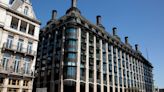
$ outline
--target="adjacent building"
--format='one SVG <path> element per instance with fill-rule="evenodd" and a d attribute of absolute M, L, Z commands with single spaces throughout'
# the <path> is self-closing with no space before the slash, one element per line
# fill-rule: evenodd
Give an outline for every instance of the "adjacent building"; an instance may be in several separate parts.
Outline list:
<path fill-rule="evenodd" d="M 36 68 L 37 72 L 34 84 L 34 88 L 33 92 L 152 92 L 153 88 L 153 76 L 152 71 L 153 67 L 151 63 L 146 59 L 144 57 L 140 51 L 137 43 L 134 50 L 128 41 L 128 37 L 125 37 L 125 42 L 122 42 L 117 33 L 117 28 L 113 27 L 113 33 L 111 34 L 107 32 L 101 22 L 101 16 L 97 16 L 97 23 L 93 24 L 84 17 L 82 15 L 80 11 L 76 6 L 76 0 L 72 0 L 72 4 L 71 8 L 66 11 L 66 14 L 58 19 L 56 18 L 57 14 L 57 10 L 53 10 L 52 15 L 52 20 L 48 21 L 46 26 L 41 30 L 39 37 L 38 51 L 36 63 Z"/>
<path fill-rule="evenodd" d="M 40 23 L 36 18 L 30 0 L 0 0 L 0 92 L 32 92 L 33 83 L 34 77 L 35 64 L 37 51 L 38 39 L 39 37 Z"/>

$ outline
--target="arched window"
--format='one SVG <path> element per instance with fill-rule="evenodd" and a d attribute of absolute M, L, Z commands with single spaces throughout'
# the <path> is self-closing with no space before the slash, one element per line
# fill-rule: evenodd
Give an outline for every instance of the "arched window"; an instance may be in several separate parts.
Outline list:
<path fill-rule="evenodd" d="M 28 15 L 28 13 L 29 9 L 26 5 L 24 9 L 24 14 L 27 15 Z"/>

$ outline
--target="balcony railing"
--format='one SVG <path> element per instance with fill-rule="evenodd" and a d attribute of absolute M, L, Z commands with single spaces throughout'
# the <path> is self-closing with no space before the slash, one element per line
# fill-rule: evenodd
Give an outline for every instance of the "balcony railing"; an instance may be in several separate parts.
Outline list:
<path fill-rule="evenodd" d="M 34 77 L 34 73 L 30 71 L 30 69 L 25 72 L 25 70 L 21 68 L 18 69 L 18 71 L 15 71 L 13 67 L 13 66 L 8 67 L 4 68 L 5 67 L 0 66 L 0 73 L 9 74 L 17 75 L 22 76 Z"/>
<path fill-rule="evenodd" d="M 26 49 L 28 48 L 18 47 L 18 45 L 10 44 L 4 43 L 3 46 L 3 50 L 7 50 L 5 49 L 12 51 L 20 53 L 25 53 L 23 54 L 34 56 L 36 55 L 36 51 L 30 50 Z"/>

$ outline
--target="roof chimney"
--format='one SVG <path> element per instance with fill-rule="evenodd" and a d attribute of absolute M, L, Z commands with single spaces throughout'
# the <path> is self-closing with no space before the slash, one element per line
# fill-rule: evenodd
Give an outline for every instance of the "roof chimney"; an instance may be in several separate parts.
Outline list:
<path fill-rule="evenodd" d="M 95 18 L 97 18 L 97 25 L 100 25 L 101 23 L 101 16 L 99 15 Z"/>
<path fill-rule="evenodd" d="M 72 7 L 76 7 L 77 3 L 77 0 L 72 0 Z"/>
<path fill-rule="evenodd" d="M 125 37 L 125 44 L 128 44 L 128 37 Z"/>
<path fill-rule="evenodd" d="M 113 36 L 116 36 L 117 34 L 117 28 L 115 27 L 113 27 L 112 31 L 113 29 Z"/>
<path fill-rule="evenodd" d="M 135 44 L 135 47 L 136 51 L 139 51 L 139 45 L 137 44 Z"/>
<path fill-rule="evenodd" d="M 52 13 L 52 20 L 55 20 L 57 16 L 57 10 L 53 10 Z"/>

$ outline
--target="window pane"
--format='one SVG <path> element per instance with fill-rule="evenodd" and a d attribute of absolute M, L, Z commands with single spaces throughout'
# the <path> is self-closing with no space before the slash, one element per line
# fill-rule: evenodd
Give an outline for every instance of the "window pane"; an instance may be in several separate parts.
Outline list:
<path fill-rule="evenodd" d="M 76 58 L 76 54 L 74 53 L 68 53 L 68 58 L 71 59 L 75 59 Z"/>

